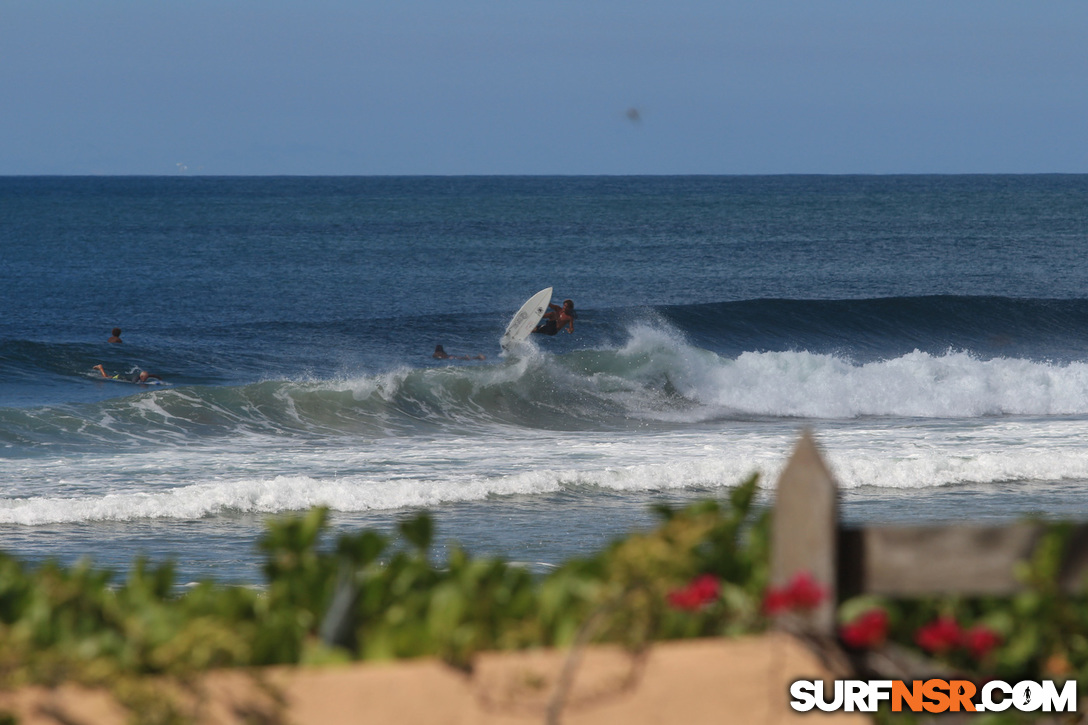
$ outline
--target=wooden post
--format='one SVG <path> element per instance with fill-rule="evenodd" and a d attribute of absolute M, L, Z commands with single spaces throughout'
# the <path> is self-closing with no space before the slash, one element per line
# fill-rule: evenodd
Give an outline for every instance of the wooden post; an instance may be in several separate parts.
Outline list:
<path fill-rule="evenodd" d="M 771 569 L 771 586 L 784 586 L 800 573 L 808 573 L 823 587 L 827 595 L 810 616 L 804 619 L 802 626 L 814 634 L 831 636 L 835 631 L 835 615 L 837 604 L 837 558 L 838 494 L 836 484 L 820 455 L 811 432 L 806 430 L 802 435 L 777 483 L 772 534 Z"/>

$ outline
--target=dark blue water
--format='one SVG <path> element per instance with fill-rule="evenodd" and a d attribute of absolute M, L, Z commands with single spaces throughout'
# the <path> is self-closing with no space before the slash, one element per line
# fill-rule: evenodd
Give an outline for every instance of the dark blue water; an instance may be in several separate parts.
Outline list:
<path fill-rule="evenodd" d="M 345 526 L 382 525 L 415 506 L 431 509 L 470 545 L 543 564 L 597 545 L 608 536 L 646 523 L 649 498 L 719 493 L 754 469 L 772 479 L 800 426 L 815 426 L 848 494 L 847 515 L 873 520 L 914 515 L 930 519 L 963 511 L 946 496 L 972 491 L 983 517 L 1077 510 L 1088 467 L 1083 441 L 1088 417 L 1088 175 L 827 177 L 131 178 L 7 177 L 0 182 L 0 546 L 33 557 L 88 554 L 120 563 L 135 551 L 180 558 L 183 571 L 246 579 L 254 573 L 244 554 L 267 514 L 329 504 Z M 548 285 L 577 303 L 576 333 L 534 339 L 523 355 L 501 358 L 497 339 L 523 300 Z M 141 369 L 161 375 L 166 384 L 146 387 L 100 380 L 94 364 L 125 376 Z M 484 361 L 433 361 L 434 344 Z M 193 534 L 220 542 L 208 552 L 193 543 Z M 123 328 L 122 345 L 105 343 L 112 327 Z"/>

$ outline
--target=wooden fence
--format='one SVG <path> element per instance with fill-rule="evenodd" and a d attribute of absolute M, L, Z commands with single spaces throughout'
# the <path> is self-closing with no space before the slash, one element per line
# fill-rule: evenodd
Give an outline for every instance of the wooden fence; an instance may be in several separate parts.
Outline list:
<path fill-rule="evenodd" d="M 772 537 L 771 584 L 780 586 L 806 570 L 831 593 L 807 621 L 813 634 L 833 635 L 836 605 L 846 598 L 865 593 L 906 597 L 949 594 L 970 595 L 1006 595 L 1023 588 L 1015 573 L 1018 563 L 1030 558 L 1044 530 L 1041 524 L 1020 523 L 1002 526 L 959 525 L 941 526 L 874 526 L 851 528 L 839 526 L 837 485 L 821 457 L 811 433 L 804 432 L 777 483 Z M 1058 579 L 1065 591 L 1081 591 L 1088 569 L 1088 525 L 1075 528 Z"/>

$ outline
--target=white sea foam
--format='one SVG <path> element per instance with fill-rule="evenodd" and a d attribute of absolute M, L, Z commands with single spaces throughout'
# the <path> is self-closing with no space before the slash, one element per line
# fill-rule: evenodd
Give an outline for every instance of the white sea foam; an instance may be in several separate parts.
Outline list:
<path fill-rule="evenodd" d="M 487 365 L 408 369 L 333 381 L 269 382 L 238 388 L 161 390 L 105 404 L 80 419 L 69 409 L 33 413 L 64 430 L 76 429 L 93 445 L 49 458 L 0 459 L 0 524 L 36 525 L 67 522 L 203 518 L 230 512 L 277 513 L 323 505 L 339 511 L 383 510 L 588 489 L 611 491 L 677 490 L 731 486 L 755 470 L 769 487 L 779 472 L 802 422 L 815 428 L 835 476 L 845 489 L 903 491 L 949 485 L 1088 481 L 1088 365 L 1003 358 L 982 359 L 954 350 L 939 356 L 921 352 L 861 364 L 839 357 L 798 351 L 745 353 L 731 359 L 699 348 L 665 325 L 635 325 L 623 347 L 553 356 L 537 352 Z"/>
<path fill-rule="evenodd" d="M 714 409 L 750 415 L 834 419 L 880 416 L 945 418 L 968 418 L 1008 415 L 1088 415 L 1088 364 L 1079 362 L 1060 364 L 1012 358 L 981 359 L 968 353 L 951 351 L 939 356 L 917 351 L 891 359 L 858 364 L 838 356 L 800 351 L 746 352 L 732 360 L 689 345 L 674 331 L 642 325 L 634 327 L 627 345 L 618 352 L 622 359 L 642 360 L 628 373 L 643 380 L 662 375 L 685 397 Z"/>
<path fill-rule="evenodd" d="M 161 492 L 118 493 L 70 498 L 0 499 L 0 523 L 31 525 L 88 521 L 122 521 L 147 518 L 196 519 L 224 513 L 271 513 L 305 510 L 315 506 L 326 506 L 337 511 L 359 511 L 434 506 L 444 503 L 484 499 L 493 494 L 534 494 L 558 490 L 558 479 L 542 471 L 504 479 L 471 481 L 454 484 L 438 481 L 403 479 L 395 481 L 369 482 L 346 480 L 320 480 L 305 476 L 278 476 L 265 480 L 245 480 L 223 483 L 185 486 Z"/>
<path fill-rule="evenodd" d="M 500 496 L 541 496 L 563 491 L 635 491 L 703 489 L 732 486 L 755 471 L 769 488 L 778 477 L 797 432 L 792 426 L 733 424 L 628 436 L 581 432 L 552 432 L 530 439 L 437 436 L 430 439 L 359 447 L 270 447 L 259 443 L 250 450 L 158 453 L 86 461 L 72 460 L 31 468 L 40 479 L 37 489 L 51 493 L 0 498 L 0 524 L 40 525 L 73 522 L 148 519 L 196 519 L 228 513 L 275 513 L 323 506 L 346 512 L 437 506 Z M 1006 420 L 969 428 L 948 422 L 900 426 L 834 426 L 817 432 L 833 473 L 845 489 L 922 489 L 954 484 L 1012 482 L 1028 486 L 1041 481 L 1088 480 L 1088 452 L 1079 443 L 1088 432 L 1088 423 L 1082 420 L 1042 421 Z M 0 467 L 3 477 L 18 475 L 14 468 Z M 197 482 L 175 486 L 181 474 Z"/>

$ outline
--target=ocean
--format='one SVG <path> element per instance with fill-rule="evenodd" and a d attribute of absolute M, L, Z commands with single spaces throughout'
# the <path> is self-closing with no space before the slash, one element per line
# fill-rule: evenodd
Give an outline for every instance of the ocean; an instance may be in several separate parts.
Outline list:
<path fill-rule="evenodd" d="M 436 558 L 454 540 L 475 554 L 501 556 L 541 571 L 655 523 L 649 507 L 722 496 L 753 471 L 761 474 L 764 504 L 801 429 L 812 429 L 842 490 L 842 516 L 847 523 L 999 522 L 1030 516 L 1084 519 L 1088 505 L 1088 175 L 969 176 L 589 177 L 4 177 L 0 186 L 0 549 L 27 561 L 88 559 L 123 572 L 137 556 L 176 561 L 180 581 L 258 582 L 262 577 L 255 545 L 268 517 L 327 505 L 333 531 L 392 530 L 400 519 L 424 509 L 436 517 Z M 515 355 L 502 356 L 497 340 L 525 299 L 549 285 L 578 310 L 573 334 L 534 337 Z M 157 373 L 163 384 L 141 385 L 102 379 L 98 364 L 111 374 Z M 484 360 L 432 359 L 437 343 L 456 356 L 485 356 Z M 121 344 L 106 342 L 114 326 L 122 329 Z"/>

